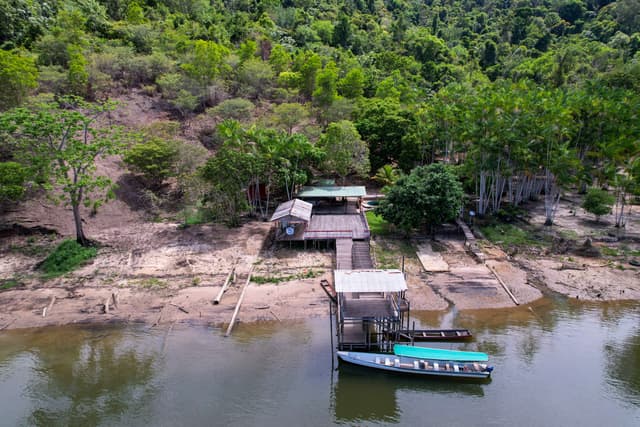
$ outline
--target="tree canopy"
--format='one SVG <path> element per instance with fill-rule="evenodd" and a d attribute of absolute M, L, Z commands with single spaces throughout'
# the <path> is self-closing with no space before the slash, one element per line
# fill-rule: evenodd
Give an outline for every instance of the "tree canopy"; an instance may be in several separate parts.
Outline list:
<path fill-rule="evenodd" d="M 450 167 L 440 163 L 436 163 L 426 166 L 416 167 L 410 174 L 402 176 L 389 189 L 385 198 L 381 200 L 380 205 L 376 208 L 376 212 L 389 222 L 395 225 L 407 233 L 416 228 L 425 227 L 430 231 L 436 226 L 446 222 L 454 220 L 459 216 L 463 201 L 463 193 L 462 186 L 457 177 Z"/>

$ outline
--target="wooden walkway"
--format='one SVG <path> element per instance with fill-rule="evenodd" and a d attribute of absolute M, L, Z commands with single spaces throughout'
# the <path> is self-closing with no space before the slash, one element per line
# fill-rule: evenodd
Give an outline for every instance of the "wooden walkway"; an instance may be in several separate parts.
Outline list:
<path fill-rule="evenodd" d="M 353 240 L 350 238 L 341 238 L 336 240 L 336 270 L 352 270 L 353 268 L 352 258 Z"/>

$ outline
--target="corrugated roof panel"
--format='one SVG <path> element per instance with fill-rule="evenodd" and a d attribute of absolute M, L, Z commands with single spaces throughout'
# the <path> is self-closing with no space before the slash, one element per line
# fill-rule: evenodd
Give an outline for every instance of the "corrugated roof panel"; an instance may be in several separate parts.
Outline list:
<path fill-rule="evenodd" d="M 298 198 L 323 198 L 346 197 L 362 197 L 366 195 L 366 190 L 364 186 L 343 186 L 345 187 L 337 186 L 304 186 L 297 195 Z"/>
<path fill-rule="evenodd" d="M 309 222 L 311 217 L 312 208 L 312 204 L 298 199 L 293 199 L 279 205 L 276 209 L 270 220 L 274 221 L 278 220 L 287 216 L 291 216 L 304 221 Z"/>
<path fill-rule="evenodd" d="M 404 274 L 399 270 L 334 270 L 335 286 L 336 292 L 352 292 L 356 293 L 373 292 L 399 292 L 407 290 Z"/>

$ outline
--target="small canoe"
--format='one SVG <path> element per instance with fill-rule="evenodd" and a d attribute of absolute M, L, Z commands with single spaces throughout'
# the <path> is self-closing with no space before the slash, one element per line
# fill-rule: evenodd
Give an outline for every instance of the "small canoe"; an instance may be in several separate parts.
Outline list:
<path fill-rule="evenodd" d="M 386 371 L 416 375 L 425 375 L 464 378 L 488 378 L 493 370 L 493 367 L 480 362 L 463 362 L 421 359 L 387 354 L 339 351 L 337 353 L 339 359 L 345 362 L 353 364 Z"/>
<path fill-rule="evenodd" d="M 394 347 L 394 354 L 398 356 L 403 356 L 424 359 L 441 360 L 463 362 L 484 362 L 488 361 L 488 356 L 486 353 L 461 351 L 413 346 L 395 344 Z"/>
<path fill-rule="evenodd" d="M 470 331 L 466 329 L 430 329 L 426 330 L 400 330 L 400 337 L 409 340 L 413 339 L 413 341 L 457 341 L 470 339 L 473 337 Z"/>

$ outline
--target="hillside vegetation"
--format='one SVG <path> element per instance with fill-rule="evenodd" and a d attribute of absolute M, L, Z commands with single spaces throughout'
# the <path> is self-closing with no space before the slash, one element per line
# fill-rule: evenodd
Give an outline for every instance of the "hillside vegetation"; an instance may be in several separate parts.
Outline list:
<path fill-rule="evenodd" d="M 477 0 L 224 1 L 190 0 L 0 0 L 0 206 L 16 203 L 42 189 L 57 195 L 73 209 L 78 241 L 87 245 L 78 206 L 87 205 L 95 211 L 114 194 L 112 182 L 98 174 L 94 164 L 105 155 L 122 155 L 122 166 L 140 177 L 142 195 L 151 211 L 176 205 L 185 224 L 216 219 L 236 226 L 245 213 L 266 217 L 274 199 L 286 198 L 314 175 L 332 176 L 343 182 L 349 177 L 408 174 L 415 167 L 437 162 L 452 164 L 479 216 L 499 212 L 507 201 L 514 207 L 530 199 L 544 198 L 547 222 L 551 225 L 562 191 L 569 186 L 585 192 L 591 187 L 605 187 L 615 196 L 615 226 L 625 226 L 625 207 L 640 187 L 640 1 L 572 0 L 545 1 Z M 138 92 L 173 119 L 139 126 L 112 122 L 112 112 L 122 106 L 108 101 Z"/>

